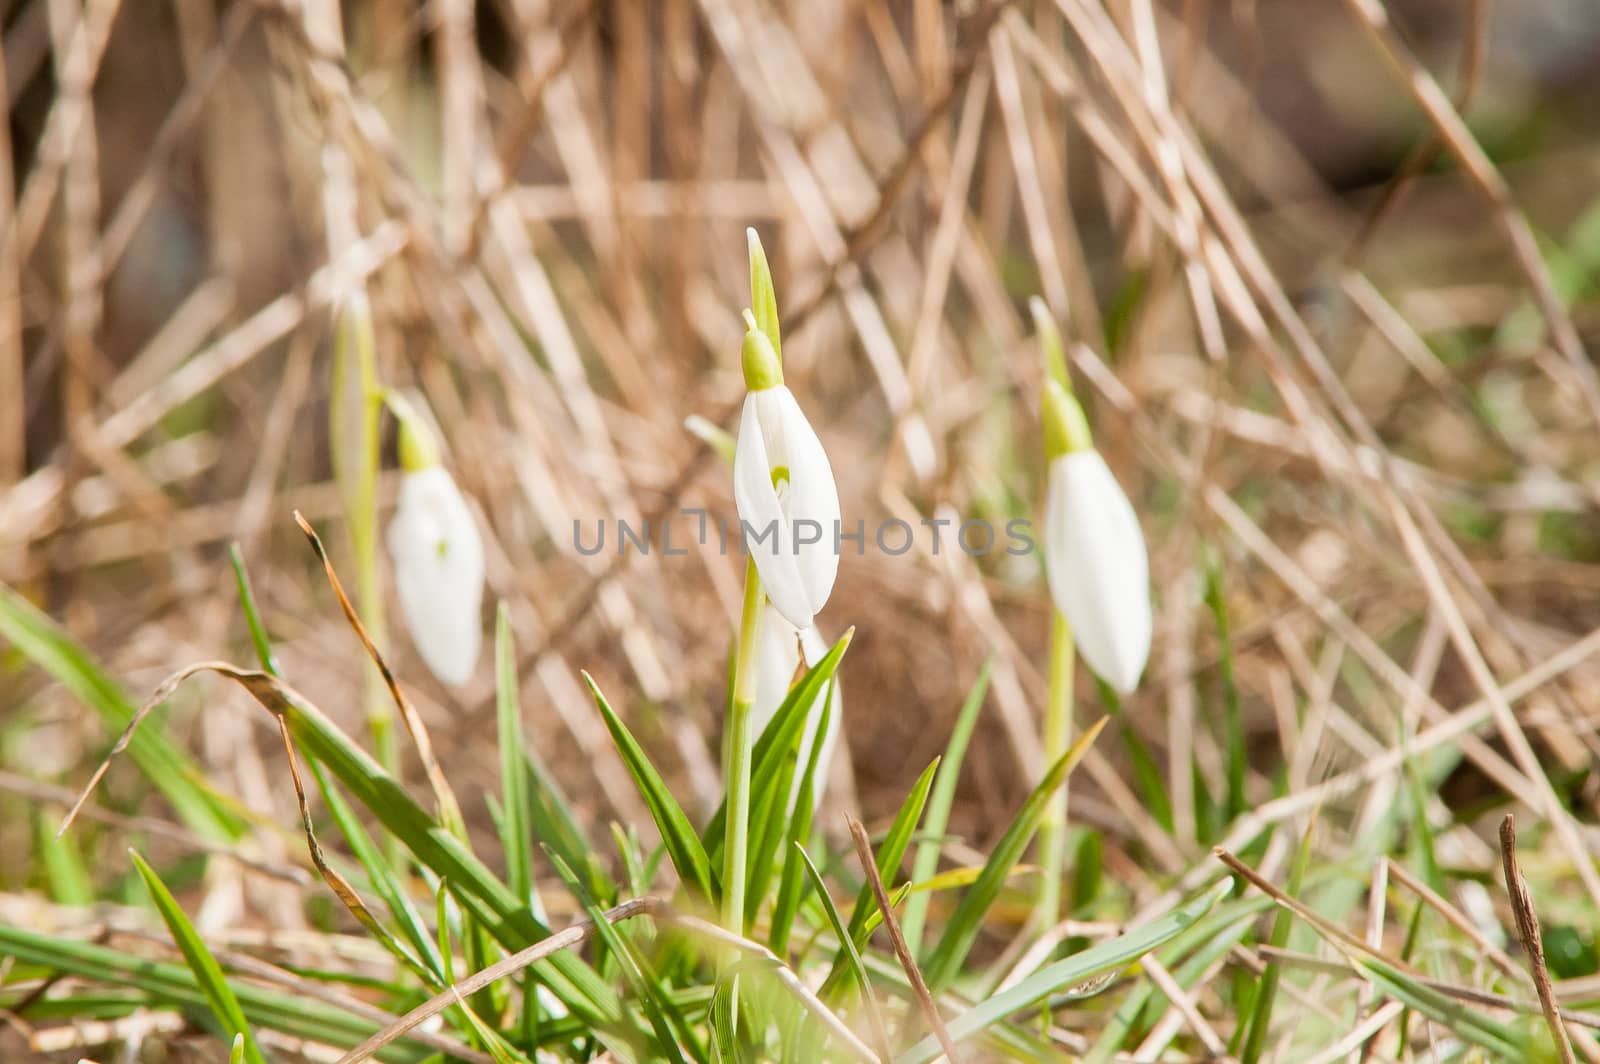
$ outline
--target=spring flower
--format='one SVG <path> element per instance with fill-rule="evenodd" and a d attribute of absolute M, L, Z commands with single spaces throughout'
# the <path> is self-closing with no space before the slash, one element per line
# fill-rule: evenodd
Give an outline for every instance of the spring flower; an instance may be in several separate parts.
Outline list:
<path fill-rule="evenodd" d="M 829 647 L 814 627 L 799 632 L 770 603 L 765 609 L 761 622 L 757 663 L 757 684 L 751 719 L 751 733 L 759 736 L 771 721 L 787 697 L 800 666 L 802 655 L 808 667 L 814 666 L 828 651 Z M 808 763 L 818 737 L 827 692 L 831 689 L 831 709 L 827 732 L 822 736 L 813 793 L 813 809 L 820 803 L 841 724 L 841 696 L 838 681 L 834 679 L 807 709 L 807 721 L 799 744 L 796 773 L 788 801 L 791 811 L 797 798 L 801 783 L 799 774 Z"/>
<path fill-rule="evenodd" d="M 1134 509 L 1104 460 L 1091 443 L 1083 411 L 1071 393 L 1052 377 L 1046 381 L 1043 405 L 1046 451 L 1049 462 L 1044 543 L 1048 581 L 1055 604 L 1068 622 L 1078 650 L 1088 667 L 1124 695 L 1135 688 L 1149 658 L 1152 632 L 1148 558 L 1145 542 Z"/>
<path fill-rule="evenodd" d="M 395 516 L 388 530 L 388 540 L 402 612 L 413 642 L 428 668 L 444 683 L 459 687 L 472 678 L 481 648 L 480 609 L 484 584 L 484 559 L 482 541 L 468 505 L 448 471 L 439 462 L 437 449 L 427 428 L 415 415 L 398 411 L 400 416 L 399 445 L 403 473 Z"/>
<path fill-rule="evenodd" d="M 817 436 L 783 381 L 780 361 L 767 336 L 746 311 L 747 330 L 741 358 L 749 392 L 744 403 L 734 459 L 734 499 L 765 594 L 787 622 L 800 631 L 808 630 L 832 591 L 840 559 L 834 545 L 840 514 L 837 488 L 829 461 Z"/>

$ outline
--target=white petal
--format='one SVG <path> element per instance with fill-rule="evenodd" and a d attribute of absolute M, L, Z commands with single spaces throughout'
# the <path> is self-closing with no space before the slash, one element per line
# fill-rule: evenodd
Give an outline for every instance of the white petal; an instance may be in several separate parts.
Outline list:
<path fill-rule="evenodd" d="M 781 417 L 782 433 L 787 451 L 791 489 L 784 508 L 793 522 L 815 522 L 806 528 L 806 539 L 820 531 L 820 541 L 798 547 L 799 568 L 813 615 L 820 611 L 831 594 L 839 564 L 839 554 L 835 547 L 835 533 L 840 521 L 840 506 L 836 482 L 826 453 L 814 430 L 787 387 L 771 389 L 778 394 L 776 404 Z M 795 618 L 790 618 L 798 627 L 805 628 Z"/>
<path fill-rule="evenodd" d="M 468 506 L 446 469 L 437 466 L 402 475 L 397 511 L 388 531 L 388 544 L 395 569 L 395 582 L 403 614 L 416 648 L 431 671 L 444 683 L 458 687 L 471 679 L 480 651 L 484 563 L 482 542 Z"/>
<path fill-rule="evenodd" d="M 803 654 L 807 667 L 814 667 L 830 648 L 815 627 L 798 632 L 769 604 L 763 613 L 758 660 L 758 686 L 752 717 L 753 734 L 757 736 L 768 725 L 790 690 Z M 841 687 L 836 677 L 831 685 L 831 711 L 828 730 L 823 737 L 813 789 L 813 811 L 820 804 L 841 725 L 842 703 Z M 797 753 L 797 775 L 791 787 L 787 808 L 792 812 L 800 787 L 798 773 L 808 763 L 822 717 L 826 686 L 807 710 L 807 719 Z"/>
<path fill-rule="evenodd" d="M 1047 574 L 1054 601 L 1072 629 L 1075 643 L 1086 664 L 1120 693 L 1129 693 L 1137 684 L 1149 657 L 1152 629 L 1148 560 L 1145 543 L 1134 509 L 1097 451 L 1070 452 L 1053 460 L 1049 473 L 1045 539 Z"/>
<path fill-rule="evenodd" d="M 734 494 L 738 516 L 750 529 L 746 542 L 761 579 L 765 594 L 796 629 L 809 626 L 814 613 L 792 546 L 793 533 L 770 474 L 775 464 L 769 451 L 769 430 L 762 418 L 770 402 L 765 398 L 778 389 L 767 389 L 747 395 L 743 408 L 734 463 Z M 769 420 L 782 424 L 776 414 Z M 755 536 L 766 535 L 757 543 Z"/>
<path fill-rule="evenodd" d="M 757 684 L 751 719 L 752 736 L 758 737 L 770 722 L 786 697 L 800 663 L 798 633 L 770 603 L 763 608 L 757 653 Z"/>

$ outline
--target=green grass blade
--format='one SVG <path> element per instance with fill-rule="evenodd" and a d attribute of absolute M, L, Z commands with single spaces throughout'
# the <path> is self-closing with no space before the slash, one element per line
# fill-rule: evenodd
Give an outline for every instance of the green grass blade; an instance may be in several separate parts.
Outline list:
<path fill-rule="evenodd" d="M 912 881 L 918 883 L 931 879 L 937 872 L 939 857 L 965 754 L 986 696 L 991 662 L 985 661 L 959 713 L 935 778 L 924 821 L 924 840 L 918 844 L 913 866 Z M 902 931 L 914 957 L 922 958 L 922 938 L 930 896 L 930 892 L 918 891 L 911 896 L 902 919 Z"/>
<path fill-rule="evenodd" d="M 240 1033 L 235 1035 L 230 1051 L 229 1058 L 229 1064 L 243 1064 L 245 1057 L 245 1051 L 246 1043 L 243 1034 Z"/>
<path fill-rule="evenodd" d="M 1134 727 L 1132 721 L 1123 716 L 1120 697 L 1112 687 L 1099 677 L 1094 677 L 1099 699 L 1108 715 L 1122 720 L 1121 739 L 1129 758 L 1136 782 L 1151 815 L 1169 836 L 1174 832 L 1174 820 L 1171 801 L 1166 788 L 1164 770 L 1160 767 Z"/>
<path fill-rule="evenodd" d="M 846 970 L 869 997 L 872 991 L 860 951 L 849 933 L 820 873 L 804 849 L 796 844 L 794 849 L 802 862 L 825 912 L 826 916 L 841 944 L 841 951 L 846 957 Z"/>
<path fill-rule="evenodd" d="M 125 729 L 138 707 L 68 633 L 9 586 L 0 583 L 0 638 L 10 642 L 26 657 L 92 709 L 115 733 Z M 243 834 L 244 824 L 224 798 L 210 789 L 197 765 L 169 742 L 163 734 L 147 726 L 135 732 L 128 752 L 143 773 L 173 807 L 182 821 L 198 834 L 212 841 L 228 842 Z"/>
<path fill-rule="evenodd" d="M 940 760 L 936 757 L 921 774 L 908 795 L 875 854 L 875 862 L 879 875 L 891 891 L 905 852 L 921 818 Z M 864 883 L 859 891 L 848 926 L 848 937 L 852 946 L 864 947 L 869 934 L 868 920 L 879 913 L 870 885 Z M 845 969 L 848 951 L 841 949 L 820 992 L 825 998 L 837 989 Z"/>
<path fill-rule="evenodd" d="M 41 814 L 34 815 L 34 833 L 36 854 L 41 861 L 50 896 L 56 903 L 68 906 L 89 906 L 96 901 L 93 885 L 78 847 L 78 837 L 69 833 L 56 837 Z"/>
<path fill-rule="evenodd" d="M 831 693 L 825 701 L 817 732 L 819 740 L 812 745 L 784 840 L 792 845 L 786 847 L 783 869 L 771 918 L 770 947 L 780 957 L 785 956 L 804 887 L 804 869 L 795 847 L 802 849 L 809 844 L 815 809 L 814 790 L 820 755 L 823 745 L 819 737 L 826 735 L 831 723 L 833 707 Z"/>
<path fill-rule="evenodd" d="M 615 959 L 622 975 L 630 990 L 639 1001 L 656 1036 L 652 1059 L 664 1058 L 677 1064 L 685 1064 L 679 1041 L 679 1035 L 668 1018 L 669 1011 L 675 1013 L 677 1008 L 665 1000 L 658 978 L 652 973 L 647 975 L 644 963 L 623 933 L 608 920 L 599 905 L 573 870 L 555 852 L 546 850 L 557 871 L 583 907 L 595 930 L 596 935 Z M 681 1031 L 687 1031 L 679 1016 Z"/>
<path fill-rule="evenodd" d="M 160 961 L 94 943 L 59 938 L 0 922 L 0 956 L 12 957 L 17 965 L 30 965 L 97 983 L 138 991 L 131 1003 L 203 1009 L 209 1004 L 189 968 L 182 964 Z M 241 983 L 233 989 L 246 1017 L 257 1029 L 268 1028 L 296 1037 L 335 1046 L 354 1046 L 375 1032 L 381 1025 L 322 1001 L 288 994 L 251 983 Z M 414 1042 L 396 1042 L 379 1053 L 379 1060 L 416 1062 L 430 1054 Z"/>
<path fill-rule="evenodd" d="M 1459 1000 L 1418 982 L 1402 971 L 1376 956 L 1360 955 L 1352 958 L 1355 967 L 1381 991 L 1450 1030 L 1462 1039 L 1486 1050 L 1497 1060 L 1526 1060 L 1524 1040 L 1512 1027 L 1489 1018 L 1480 1007 Z"/>
<path fill-rule="evenodd" d="M 331 782 L 321 764 L 310 759 L 310 768 L 324 803 L 375 891 L 384 902 L 414 953 L 402 949 L 390 948 L 397 958 L 409 966 L 419 966 L 418 976 L 437 989 L 447 984 L 443 963 L 433 936 L 429 934 L 421 916 L 397 877 L 394 868 L 368 834 L 343 796 Z"/>
<path fill-rule="evenodd" d="M 521 725 L 516 662 L 507 608 L 502 601 L 497 611 L 495 634 L 496 699 L 502 794 L 501 836 L 507 871 L 508 886 L 515 895 L 531 905 L 533 885 L 530 830 L 527 822 L 529 807 L 524 738 Z"/>
<path fill-rule="evenodd" d="M 1255 1003 L 1248 1021 L 1248 1031 L 1241 1054 L 1241 1064 L 1255 1064 L 1260 1058 L 1264 1048 L 1281 973 L 1281 965 L 1275 961 L 1268 963 L 1260 981 Z M 1311 859 L 1313 830 L 1315 823 L 1314 816 L 1304 835 L 1291 868 L 1286 893 L 1292 897 L 1300 893 L 1305 873 Z M 1280 908 L 1276 914 L 1269 941 L 1271 946 L 1279 950 L 1286 948 L 1293 925 L 1293 915 L 1287 908 Z"/>
<path fill-rule="evenodd" d="M 684 813 L 641 747 L 611 707 L 590 675 L 586 671 L 583 675 L 605 723 L 659 830 L 669 855 L 683 882 L 710 901 L 720 896 L 713 889 L 712 866 L 703 846 Z"/>
<path fill-rule="evenodd" d="M 382 767 L 308 700 L 264 674 L 233 674 L 268 710 L 284 715 L 298 748 L 318 761 L 426 867 L 451 886 L 463 908 L 510 952 L 549 936 L 550 930 L 446 828 L 433 819 Z M 564 950 L 530 969 L 575 1013 L 598 1027 L 618 1024 L 624 1018 L 614 994 L 581 959 Z"/>
<path fill-rule="evenodd" d="M 946 1022 L 950 1037 L 960 1043 L 1014 1013 L 1027 1009 L 1053 995 L 1122 968 L 1170 940 L 1198 921 L 1231 886 L 1224 884 L 1148 924 L 1116 938 L 1103 941 L 1071 957 L 1047 966 L 1009 989 L 993 995 L 969 1011 Z M 927 1064 L 943 1052 L 937 1040 L 930 1035 L 896 1058 L 895 1064 Z"/>
<path fill-rule="evenodd" d="M 1213 558 L 1205 567 L 1204 600 L 1213 616 L 1219 653 L 1218 670 L 1225 708 L 1227 793 L 1226 819 L 1230 822 L 1244 812 L 1246 805 L 1244 782 L 1247 761 L 1240 699 L 1234 673 L 1229 613 L 1222 584 L 1223 572 L 1220 560 Z"/>
<path fill-rule="evenodd" d="M 151 867 L 136 852 L 129 850 L 130 855 L 161 916 L 224 1032 L 242 1037 L 244 1058 L 251 1064 L 265 1064 L 265 1059 L 256 1043 L 240 1004 L 216 960 L 171 894 Z"/>
<path fill-rule="evenodd" d="M 229 548 L 229 555 L 235 578 L 240 604 L 245 616 L 253 647 L 263 670 L 275 676 L 281 675 L 279 668 L 257 606 L 248 577 L 240 547 L 237 541 L 232 541 Z"/>
<path fill-rule="evenodd" d="M 986 915 L 1011 871 L 1026 849 L 1045 811 L 1051 796 L 1063 783 L 1103 728 L 1108 718 L 1103 717 L 1086 729 L 1063 756 L 1048 770 L 1043 779 L 1030 795 L 996 846 L 978 879 L 963 897 L 925 967 L 924 974 L 930 988 L 936 992 L 948 986 L 963 964 Z"/>
<path fill-rule="evenodd" d="M 756 742 L 752 752 L 752 780 L 760 783 L 778 774 L 783 759 L 798 740 L 798 736 L 805 725 L 809 709 L 822 689 L 832 678 L 853 637 L 853 630 L 846 632 L 821 660 L 793 687 Z M 701 836 L 705 844 L 705 850 L 714 867 L 719 867 L 725 833 L 726 804 L 719 804 Z"/>

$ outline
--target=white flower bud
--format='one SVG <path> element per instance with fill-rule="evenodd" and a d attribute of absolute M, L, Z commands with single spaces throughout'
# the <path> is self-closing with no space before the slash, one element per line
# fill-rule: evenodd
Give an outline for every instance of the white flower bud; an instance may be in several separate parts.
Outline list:
<path fill-rule="evenodd" d="M 484 584 L 483 544 L 469 507 L 449 473 L 439 464 L 402 473 L 397 511 L 388 531 L 388 545 L 395 569 L 395 581 L 403 613 L 413 642 L 428 668 L 444 683 L 459 687 L 471 679 L 481 648 L 480 610 Z"/>
<path fill-rule="evenodd" d="M 1150 654 L 1152 631 L 1148 557 L 1145 542 L 1134 509 L 1098 451 L 1084 448 L 1055 455 L 1049 465 L 1044 543 L 1048 580 L 1055 604 L 1067 621 L 1080 654 L 1088 667 L 1123 695 L 1135 689 Z"/>
<path fill-rule="evenodd" d="M 834 538 L 840 516 L 838 492 L 829 461 L 819 439 L 786 386 L 779 384 L 749 392 L 744 403 L 734 463 L 734 492 L 738 515 L 746 525 L 749 547 L 767 597 L 790 624 L 801 632 L 809 628 L 831 594 L 839 563 Z"/>

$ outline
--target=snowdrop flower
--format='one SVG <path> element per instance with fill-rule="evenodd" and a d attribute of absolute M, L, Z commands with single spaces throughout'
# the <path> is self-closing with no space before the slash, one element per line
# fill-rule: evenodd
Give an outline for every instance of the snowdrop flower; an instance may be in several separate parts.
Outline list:
<path fill-rule="evenodd" d="M 770 604 L 765 608 L 761 623 L 757 663 L 757 684 L 751 719 L 751 735 L 760 736 L 786 699 L 800 667 L 802 652 L 807 667 L 814 667 L 830 649 L 814 626 L 800 633 Z M 821 721 L 827 692 L 831 690 L 828 729 L 822 737 L 813 792 L 813 811 L 820 802 L 841 724 L 841 697 L 839 684 L 836 677 L 807 709 L 807 720 L 798 749 L 796 776 L 787 802 L 792 812 L 801 784 L 799 776 L 809 762 Z"/>
<path fill-rule="evenodd" d="M 787 622 L 800 631 L 808 630 L 832 591 L 840 561 L 834 542 L 840 516 L 837 488 L 826 453 L 791 392 L 783 384 L 781 365 L 770 341 L 747 310 L 742 362 L 749 393 L 744 403 L 734 459 L 734 499 L 765 594 Z"/>
<path fill-rule="evenodd" d="M 1046 452 L 1049 461 L 1044 545 L 1048 580 L 1054 602 L 1070 626 L 1077 648 L 1088 667 L 1124 695 L 1135 688 L 1149 658 L 1152 632 L 1148 558 L 1145 542 L 1133 507 L 1091 441 L 1084 413 L 1074 397 L 1054 378 L 1046 380 L 1043 405 Z"/>
<path fill-rule="evenodd" d="M 484 549 L 470 509 L 450 474 L 439 462 L 437 448 L 427 427 L 413 414 L 396 409 L 400 421 L 399 446 L 403 472 L 395 516 L 388 530 L 388 542 L 402 611 L 413 642 L 428 668 L 446 685 L 461 686 L 472 677 L 482 645 L 480 611 L 484 582 Z"/>

